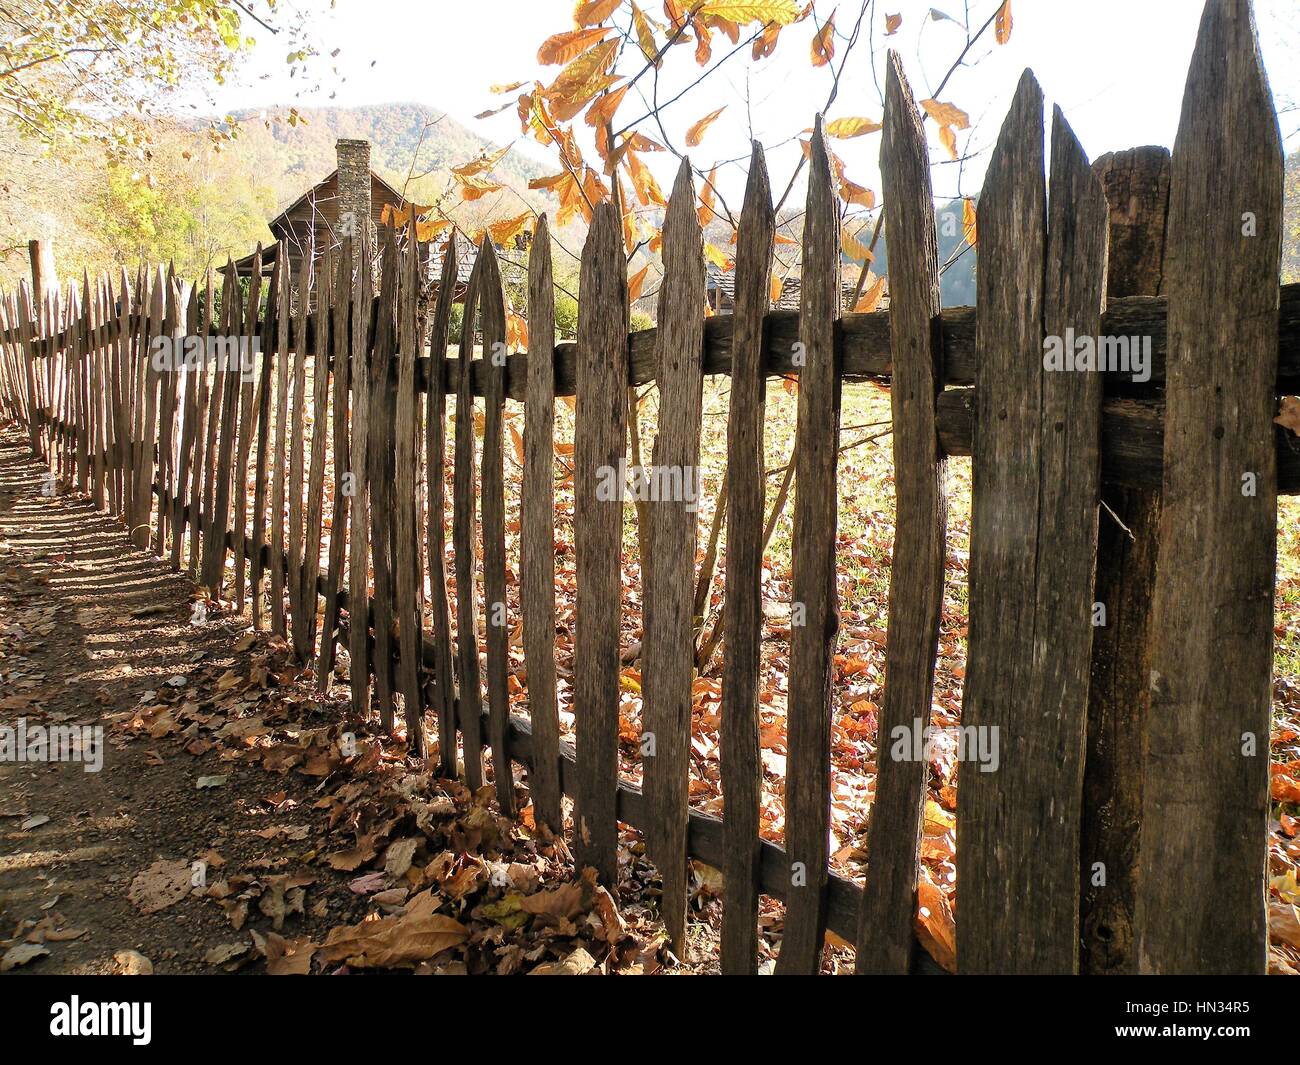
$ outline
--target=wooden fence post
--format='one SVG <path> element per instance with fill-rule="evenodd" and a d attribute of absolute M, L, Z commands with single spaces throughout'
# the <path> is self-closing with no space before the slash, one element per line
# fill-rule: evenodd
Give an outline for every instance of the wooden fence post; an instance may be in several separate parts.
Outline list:
<path fill-rule="evenodd" d="M 1133 909 L 1142 798 L 1142 763 L 1146 745 L 1145 693 L 1148 679 L 1151 599 L 1154 587 L 1160 490 L 1106 484 L 1102 491 L 1094 597 L 1100 611 L 1093 636 L 1081 851 L 1081 972 L 1114 974 L 1135 972 Z M 1162 293 L 1170 156 L 1164 147 L 1146 147 L 1102 156 L 1093 166 L 1107 197 L 1110 211 L 1107 298 Z"/>
<path fill-rule="evenodd" d="M 907 745 L 905 757 L 892 757 L 897 730 L 908 736 L 925 735 L 929 725 L 935 662 L 943 600 L 946 523 L 946 460 L 939 447 L 935 425 L 937 393 L 942 389 L 941 341 L 934 326 L 940 311 L 939 266 L 928 148 L 920 117 L 896 52 L 889 52 L 881 165 L 891 263 L 890 327 L 893 364 L 890 392 L 893 434 L 896 517 L 890 576 L 884 709 L 878 721 L 878 770 L 868 832 L 867 871 L 857 938 L 856 973 L 908 973 L 913 951 L 917 884 L 928 762 L 914 757 L 915 743 Z"/>
<path fill-rule="evenodd" d="M 619 478 L 625 459 L 627 426 L 628 350 L 628 299 L 619 207 L 609 202 L 597 205 L 582 256 L 580 283 L 586 301 L 579 304 L 577 382 L 574 453 L 575 541 L 577 581 L 574 694 L 578 783 L 574 814 L 576 854 L 581 864 L 594 866 L 603 882 L 612 889 L 617 883 L 617 830 L 618 730 L 623 510 Z"/>
<path fill-rule="evenodd" d="M 1104 194 L 1058 107 L 1053 118 L 1050 218 L 1043 180 L 1042 94 L 1031 72 L 1026 70 L 992 156 L 979 206 L 981 261 L 977 331 L 977 405 L 973 457 L 968 668 L 963 705 L 957 832 L 961 895 L 956 933 L 960 972 L 1069 973 L 1078 965 L 1079 850 L 1100 455 L 1102 377 L 1090 363 L 1076 364 L 1077 339 L 1097 344 L 1103 303 L 1107 215 Z"/>
<path fill-rule="evenodd" d="M 1143 816 L 1137 892 L 1138 966 L 1140 972 L 1259 973 L 1267 969 L 1266 846 L 1277 500 L 1275 398 L 1283 164 L 1278 123 L 1262 66 L 1249 0 L 1210 0 L 1205 9 L 1189 71 L 1172 165 L 1167 259 L 1168 323 L 1162 512 L 1152 618 L 1149 739 L 1143 786 Z"/>
<path fill-rule="evenodd" d="M 803 254 L 799 334 L 798 447 L 791 461 L 795 464 L 790 659 L 787 720 L 786 843 L 790 882 L 783 939 L 775 970 L 781 974 L 815 974 L 819 970 L 825 932 L 830 830 L 830 740 L 833 658 L 839 623 L 836 581 L 837 469 L 840 428 L 841 382 L 833 335 L 840 308 L 840 226 L 820 115 L 811 141 Z"/>
<path fill-rule="evenodd" d="M 439 774 L 454 777 L 457 763 L 456 693 L 445 553 L 446 541 L 446 356 L 457 277 L 456 239 L 453 234 L 447 242 L 430 339 L 429 373 L 426 378 L 427 402 L 426 417 L 427 545 L 430 585 L 431 638 L 435 647 L 430 701 L 437 718 L 439 749 Z M 529 672 L 529 687 L 531 692 L 533 675 Z"/>
<path fill-rule="evenodd" d="M 757 921 L 760 884 L 760 821 L 762 777 L 758 700 L 763 624 L 761 585 L 765 501 L 764 426 L 766 382 L 763 360 L 765 317 L 768 308 L 776 221 L 763 149 L 754 142 L 737 241 L 734 325 L 732 343 L 732 386 L 728 424 L 727 479 L 729 495 L 723 624 L 725 633 L 722 689 L 721 770 L 726 816 L 724 820 L 724 901 L 720 964 L 724 974 L 752 974 L 756 968 L 758 944 Z"/>
<path fill-rule="evenodd" d="M 480 292 L 484 413 L 481 477 L 484 600 L 486 605 L 486 664 L 489 713 L 489 731 L 498 804 L 507 817 L 515 813 L 512 769 L 508 736 L 509 701 L 508 694 L 508 653 L 509 621 L 507 617 L 503 428 L 505 396 L 506 312 L 501 276 L 495 249 L 486 235 L 478 252 L 483 264 Z"/>
<path fill-rule="evenodd" d="M 528 315 L 529 329 L 524 438 L 524 476 L 521 491 L 521 573 L 520 592 L 524 626 L 524 647 L 529 712 L 535 746 L 534 765 L 529 781 L 536 822 L 557 833 L 563 829 L 559 764 L 559 732 L 555 661 L 555 523 L 554 504 L 555 304 L 548 218 L 543 214 L 538 220 L 528 261 Z"/>
<path fill-rule="evenodd" d="M 663 279 L 660 287 L 656 339 L 656 373 L 660 398 L 657 436 L 652 449 L 652 469 L 659 485 L 677 484 L 681 498 L 662 492 L 649 503 L 651 564 L 644 580 L 643 760 L 645 792 L 652 825 L 647 849 L 660 874 L 663 885 L 661 911 L 675 954 L 686 958 L 687 842 L 694 665 L 693 614 L 703 377 L 701 361 L 706 277 L 702 230 L 695 206 L 695 191 L 689 159 L 683 158 L 670 198 L 663 227 Z M 694 499 L 687 499 L 685 488 L 694 484 Z"/>

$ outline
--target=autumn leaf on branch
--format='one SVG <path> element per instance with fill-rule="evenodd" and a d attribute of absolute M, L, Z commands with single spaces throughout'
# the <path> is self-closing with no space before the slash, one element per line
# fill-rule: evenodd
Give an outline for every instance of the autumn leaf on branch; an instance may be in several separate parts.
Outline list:
<path fill-rule="evenodd" d="M 726 104 L 695 122 L 688 130 L 686 137 L 686 144 L 691 147 L 699 146 L 707 129 L 721 114 L 727 108 Z"/>
<path fill-rule="evenodd" d="M 886 30 L 885 36 L 890 36 L 896 34 L 902 22 L 902 14 L 887 14 L 885 22 Z"/>
<path fill-rule="evenodd" d="M 856 303 L 853 309 L 855 313 L 871 313 L 877 309 L 881 301 L 885 284 L 885 277 L 868 272 L 868 280 L 872 279 L 870 286 Z"/>
<path fill-rule="evenodd" d="M 610 29 L 602 26 L 591 29 L 580 29 L 558 33 L 545 40 L 537 52 L 537 61 L 544 65 L 566 64 L 581 55 L 598 42 L 603 41 Z"/>
<path fill-rule="evenodd" d="M 955 160 L 958 156 L 956 142 L 955 130 L 964 130 L 969 128 L 969 117 L 964 111 L 952 104 L 930 99 L 921 101 L 921 105 L 929 117 L 933 118 L 937 125 L 940 142 L 948 152 L 951 159 Z"/>
<path fill-rule="evenodd" d="M 834 12 L 813 38 L 810 46 L 812 66 L 817 67 L 823 66 L 830 62 L 834 55 Z"/>
<path fill-rule="evenodd" d="M 977 242 L 977 219 L 974 198 L 966 197 L 963 201 L 963 235 L 968 245 L 974 247 Z"/>
<path fill-rule="evenodd" d="M 730 2 L 726 0 L 706 0 L 696 11 L 697 15 L 722 19 L 741 24 L 752 22 L 775 23 L 779 25 L 787 25 L 799 20 L 799 8 L 795 0 L 754 0 L 750 2 Z"/>
<path fill-rule="evenodd" d="M 828 136 L 840 139 L 848 139 L 872 133 L 883 129 L 881 124 L 865 117 L 854 116 L 841 118 L 832 120 L 826 124 L 825 131 Z"/>
<path fill-rule="evenodd" d="M 575 23 L 580 27 L 596 26 L 604 22 L 620 7 L 622 0 L 590 0 L 578 4 L 574 14 Z"/>
<path fill-rule="evenodd" d="M 995 17 L 995 39 L 998 45 L 1003 45 L 1008 42 L 1013 26 L 1011 7 L 1011 0 L 1004 0 Z"/>
<path fill-rule="evenodd" d="M 841 241 L 842 250 L 846 256 L 857 262 L 863 262 L 874 257 L 871 251 L 854 235 L 845 230 L 842 234 Z"/>

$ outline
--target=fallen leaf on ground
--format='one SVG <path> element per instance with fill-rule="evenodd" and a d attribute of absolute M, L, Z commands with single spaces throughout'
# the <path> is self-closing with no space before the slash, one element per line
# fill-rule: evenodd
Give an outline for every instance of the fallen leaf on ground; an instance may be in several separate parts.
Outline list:
<path fill-rule="evenodd" d="M 170 907 L 187 895 L 191 887 L 191 872 L 189 863 L 184 860 L 171 861 L 159 860 L 135 877 L 128 890 L 128 899 L 142 912 L 148 914 Z"/>
<path fill-rule="evenodd" d="M 126 950 L 115 953 L 114 958 L 114 972 L 119 975 L 153 975 L 153 964 L 147 957 L 134 950 Z"/>
<path fill-rule="evenodd" d="M 0 972 L 7 972 L 13 969 L 27 964 L 40 957 L 49 955 L 50 951 L 40 944 L 23 943 L 9 949 L 0 960 Z"/>

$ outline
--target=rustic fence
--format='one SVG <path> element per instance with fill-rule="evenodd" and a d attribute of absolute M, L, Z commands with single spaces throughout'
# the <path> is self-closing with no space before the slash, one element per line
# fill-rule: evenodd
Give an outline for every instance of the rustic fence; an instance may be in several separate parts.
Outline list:
<path fill-rule="evenodd" d="M 963 770 L 957 816 L 961 901 L 956 940 L 961 971 L 1263 971 L 1270 688 L 1277 493 L 1300 492 L 1300 447 L 1273 420 L 1279 394 L 1300 391 L 1300 287 L 1278 287 L 1282 163 L 1277 128 L 1246 2 L 1210 0 L 1192 65 L 1176 149 L 1110 155 L 1092 168 L 1058 110 L 1045 172 L 1041 90 L 1026 71 L 1002 129 L 979 203 L 978 309 L 940 310 L 933 199 L 922 123 L 895 57 L 889 63 L 882 162 L 893 297 L 888 312 L 840 317 L 839 222 L 820 127 L 812 139 L 799 312 L 769 310 L 773 213 L 762 152 L 755 146 L 738 234 L 735 314 L 706 318 L 702 241 L 688 166 L 678 174 L 664 228 L 658 328 L 629 335 L 624 252 L 617 208 L 599 205 L 583 252 L 577 344 L 554 344 L 550 238 L 541 219 L 528 262 L 529 353 L 506 354 L 506 310 L 497 256 L 485 241 L 470 281 L 458 358 L 446 358 L 453 285 L 444 283 L 426 319 L 415 253 L 385 229 L 376 296 L 368 240 L 329 250 L 291 298 L 286 255 L 278 253 L 265 295 L 259 267 L 245 296 L 228 269 L 219 301 L 160 270 L 72 287 L 61 304 L 23 290 L 3 302 L 0 403 L 59 474 L 123 521 L 133 539 L 251 611 L 254 624 L 284 635 L 325 681 L 346 645 L 354 707 L 377 705 L 385 729 L 402 709 L 409 744 L 423 755 L 425 711 L 435 717 L 439 769 L 481 787 L 490 748 L 501 809 L 516 812 L 511 760 L 525 765 L 536 821 L 563 832 L 562 796 L 573 797 L 572 837 L 579 861 L 616 880 L 618 821 L 640 828 L 663 879 L 663 915 L 675 944 L 684 941 L 688 855 L 724 871 L 723 970 L 754 970 L 760 892 L 787 903 L 778 972 L 815 972 L 827 927 L 857 943 L 860 972 L 909 972 L 921 963 L 913 931 L 926 761 L 889 758 L 887 736 L 928 721 L 944 578 L 946 455 L 974 455 L 968 660 L 962 726 L 1001 734 L 999 771 Z M 598 472 L 624 460 L 629 383 L 656 381 L 662 399 L 654 467 L 698 466 L 703 375 L 730 374 L 721 769 L 725 819 L 688 809 L 696 517 L 685 500 L 655 502 L 644 538 L 644 731 L 655 736 L 641 791 L 618 777 L 622 502 L 597 493 Z M 877 779 L 864 888 L 829 871 L 830 731 L 836 633 L 836 472 L 841 384 L 869 378 L 891 385 L 897 510 Z M 758 706 L 766 377 L 799 376 L 785 847 L 760 839 Z M 555 668 L 554 397 L 576 395 L 574 471 L 577 601 L 573 688 L 577 748 L 560 741 Z M 524 403 L 523 476 L 519 514 L 521 619 L 508 617 L 503 412 L 507 401 Z M 1044 363 L 1054 337 L 1149 340 L 1150 374 L 1057 371 Z M 153 358 L 157 338 L 258 338 L 251 360 L 178 366 Z M 528 715 L 509 712 L 507 637 L 522 619 Z M 1155 517 L 1098 540 L 1103 493 Z M 455 405 L 451 486 L 445 483 L 447 403 Z M 1111 624 L 1098 636 L 1093 603 L 1111 594 Z M 445 521 L 449 510 L 455 603 L 449 602 Z M 482 447 L 475 448 L 476 398 L 482 397 Z M 454 241 L 442 278 L 456 278 Z"/>

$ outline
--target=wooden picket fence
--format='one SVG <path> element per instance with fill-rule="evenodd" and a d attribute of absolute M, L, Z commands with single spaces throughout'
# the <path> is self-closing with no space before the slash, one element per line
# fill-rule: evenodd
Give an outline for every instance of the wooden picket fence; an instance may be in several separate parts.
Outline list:
<path fill-rule="evenodd" d="M 1128 885 L 1133 971 L 1264 971 L 1265 852 L 1277 493 L 1300 492 L 1300 447 L 1273 421 L 1279 394 L 1300 390 L 1300 288 L 1278 286 L 1282 177 L 1280 142 L 1246 0 L 1210 0 L 1197 44 L 1158 226 L 1164 287 L 1126 296 L 1107 238 L 1133 221 L 1127 197 L 1112 203 L 1059 111 L 1052 118 L 1050 172 L 1045 171 L 1042 92 L 1026 71 L 1000 134 L 979 204 L 978 307 L 940 311 L 934 209 L 923 124 L 895 56 L 889 62 L 882 163 L 891 269 L 889 311 L 840 317 L 839 220 L 820 123 L 811 145 L 799 312 L 769 310 L 774 216 L 762 151 L 755 146 L 738 234 L 734 315 L 704 318 L 705 265 L 689 167 L 681 167 L 666 215 L 657 329 L 629 334 L 624 250 L 617 207 L 598 205 L 583 254 L 577 344 L 554 344 L 550 238 L 541 218 L 527 264 L 530 351 L 505 356 L 507 309 L 496 253 L 484 242 L 470 283 L 458 358 L 446 358 L 453 285 L 445 283 L 426 321 L 415 253 L 385 229 L 376 296 L 368 240 L 328 250 L 292 305 L 281 253 L 263 295 L 259 268 L 245 297 L 228 268 L 219 301 L 159 269 L 80 285 L 41 306 L 27 287 L 3 300 L 0 404 L 57 472 L 125 523 L 131 537 L 288 640 L 324 683 L 346 645 L 354 707 L 377 705 L 385 729 L 401 708 L 411 748 L 480 788 L 490 748 L 501 810 L 517 811 L 511 761 L 524 765 L 537 824 L 565 831 L 563 796 L 573 797 L 571 834 L 578 861 L 615 883 L 619 821 L 641 829 L 663 880 L 663 915 L 674 943 L 684 944 L 688 855 L 724 872 L 723 971 L 754 971 L 760 892 L 787 904 L 778 972 L 816 972 L 827 928 L 858 944 L 859 972 L 908 972 L 924 966 L 913 931 L 927 763 L 880 757 L 863 887 L 829 871 L 830 735 L 836 640 L 836 475 L 841 385 L 863 379 L 890 383 L 897 507 L 880 741 L 928 720 L 944 578 L 947 455 L 973 455 L 969 641 L 962 728 L 998 730 L 1000 769 L 964 768 L 957 815 L 960 971 L 1076 972 L 1096 872 L 1080 836 L 1100 797 L 1087 793 L 1094 589 L 1102 485 L 1157 494 L 1162 507 L 1147 645 L 1120 651 L 1145 667 L 1140 776 L 1114 783 L 1140 796 L 1141 848 L 1135 863 L 1103 848 L 1110 878 Z M 642 791 L 619 779 L 620 586 L 625 506 L 596 493 L 599 471 L 625 458 L 628 385 L 656 381 L 661 399 L 654 467 L 698 467 L 703 375 L 730 374 L 722 732 L 723 819 L 688 809 L 696 517 L 685 500 L 654 502 L 644 574 L 644 730 L 655 737 Z M 791 631 L 784 847 L 759 838 L 759 709 L 766 377 L 798 376 L 792 600 L 800 616 Z M 560 742 L 555 667 L 555 397 L 576 395 L 574 470 L 577 607 L 573 686 L 576 748 Z M 1152 377 L 1044 370 L 1044 338 L 1074 335 L 1150 337 Z M 260 349 L 246 366 L 157 366 L 155 337 L 258 338 Z M 524 466 L 519 514 L 507 515 L 503 460 L 505 403 L 524 404 Z M 528 715 L 509 712 L 507 635 L 522 619 Z M 520 619 L 507 616 L 506 526 L 520 527 Z M 445 483 L 447 404 L 455 406 L 451 485 Z M 435 718 L 437 751 L 424 752 L 426 710 Z M 475 447 L 475 405 L 482 399 L 482 446 Z M 456 278 L 454 241 L 442 277 Z"/>

